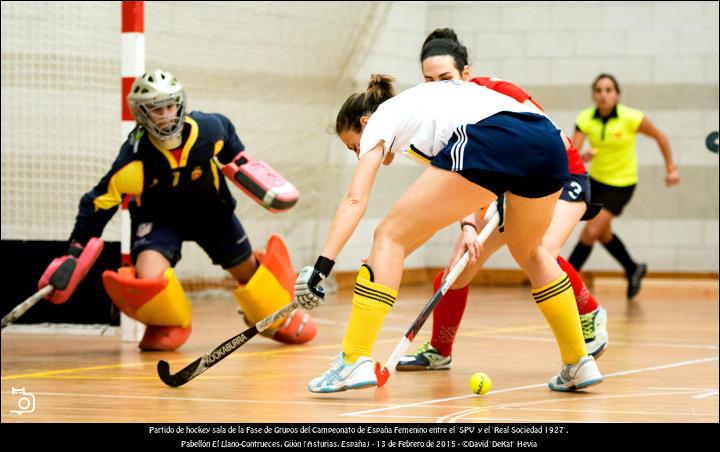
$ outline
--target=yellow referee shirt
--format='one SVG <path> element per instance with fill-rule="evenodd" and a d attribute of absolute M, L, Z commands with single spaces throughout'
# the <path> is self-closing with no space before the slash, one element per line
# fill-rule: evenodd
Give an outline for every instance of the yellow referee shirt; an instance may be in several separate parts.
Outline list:
<path fill-rule="evenodd" d="M 638 172 L 635 146 L 637 131 L 644 116 L 642 111 L 617 104 L 608 118 L 602 118 L 595 107 L 588 108 L 580 113 L 576 119 L 576 128 L 586 136 L 596 153 L 591 163 L 590 177 L 601 183 L 612 186 L 625 187 L 636 184 L 638 179 Z"/>

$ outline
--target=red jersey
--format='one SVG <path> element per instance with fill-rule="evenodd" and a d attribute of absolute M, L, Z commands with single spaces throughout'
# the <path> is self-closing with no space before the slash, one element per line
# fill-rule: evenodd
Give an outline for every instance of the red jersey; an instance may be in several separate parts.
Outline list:
<path fill-rule="evenodd" d="M 544 112 L 541 106 L 531 98 L 529 94 L 513 83 L 506 81 L 489 77 L 477 77 L 470 80 L 472 82 L 490 89 L 510 97 L 521 103 L 529 100 L 537 107 Z M 569 148 L 567 149 L 568 161 L 568 169 L 571 174 L 578 174 L 583 175 L 587 172 L 582 159 L 578 151 L 574 146 L 571 140 L 568 137 Z"/>

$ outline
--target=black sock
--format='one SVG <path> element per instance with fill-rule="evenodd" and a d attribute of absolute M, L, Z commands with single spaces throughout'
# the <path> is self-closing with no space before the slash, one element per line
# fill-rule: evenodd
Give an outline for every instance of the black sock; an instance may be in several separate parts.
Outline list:
<path fill-rule="evenodd" d="M 570 256 L 567 260 L 578 272 L 586 261 L 592 251 L 593 245 L 587 245 L 579 241 Z"/>
<path fill-rule="evenodd" d="M 637 269 L 637 265 L 629 255 L 624 245 L 617 236 L 613 234 L 612 239 L 608 242 L 602 244 L 608 251 L 623 267 L 627 275 L 631 274 Z"/>

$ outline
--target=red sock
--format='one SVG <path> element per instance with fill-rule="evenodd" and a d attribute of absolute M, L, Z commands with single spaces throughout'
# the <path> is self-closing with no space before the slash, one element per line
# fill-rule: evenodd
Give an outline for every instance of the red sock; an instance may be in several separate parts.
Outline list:
<path fill-rule="evenodd" d="M 466 306 L 469 292 L 469 285 L 463 288 L 454 290 L 452 289 L 448 290 L 436 307 L 433 312 L 433 330 L 432 334 L 431 345 L 440 352 L 443 356 L 451 356 L 453 343 Z M 443 281 L 443 271 L 439 271 L 434 280 L 434 292 L 439 289 Z"/>
<path fill-rule="evenodd" d="M 573 289 L 574 294 L 579 312 L 579 314 L 586 314 L 595 310 L 598 306 L 596 299 L 591 294 L 579 274 L 572 265 L 561 257 L 557 257 L 557 261 L 561 268 L 568 276 Z"/>

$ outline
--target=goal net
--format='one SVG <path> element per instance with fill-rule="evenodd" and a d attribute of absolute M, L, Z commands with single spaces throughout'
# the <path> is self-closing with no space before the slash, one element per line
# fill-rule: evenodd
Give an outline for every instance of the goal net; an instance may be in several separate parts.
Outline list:
<path fill-rule="evenodd" d="M 271 233 L 285 238 L 295 265 L 313 260 L 324 227 L 340 194 L 330 187 L 347 186 L 334 169 L 331 149 L 337 149 L 337 141 L 328 131 L 338 107 L 353 85 L 351 77 L 367 53 L 373 29 L 380 24 L 388 6 L 380 2 L 145 2 L 146 69 L 158 67 L 172 71 L 186 87 L 188 109 L 223 113 L 231 119 L 251 155 L 270 163 L 300 189 L 302 199 L 289 213 L 273 214 L 265 211 L 232 186 L 238 205 L 237 212 L 256 248 L 262 248 Z M 72 230 L 80 197 L 94 186 L 111 166 L 122 142 L 120 120 L 121 2 L 2 2 L 2 240 L 66 240 Z M 195 244 L 187 243 L 176 271 L 188 290 L 227 284 L 225 275 Z M 120 240 L 118 214 L 102 234 L 106 241 Z"/>

